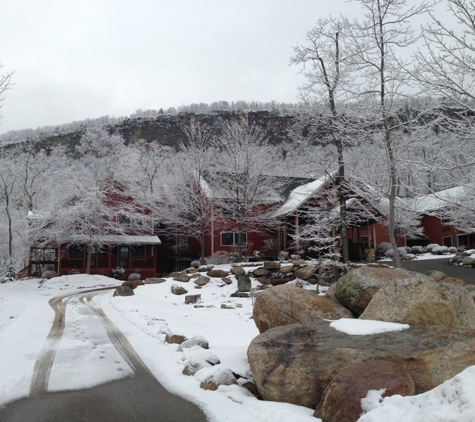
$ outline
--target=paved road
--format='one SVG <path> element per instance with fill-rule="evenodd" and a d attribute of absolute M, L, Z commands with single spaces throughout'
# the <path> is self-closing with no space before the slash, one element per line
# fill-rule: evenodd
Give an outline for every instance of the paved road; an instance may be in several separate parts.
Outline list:
<path fill-rule="evenodd" d="M 448 276 L 459 278 L 463 280 L 469 284 L 475 284 L 475 268 L 471 268 L 456 266 L 448 265 L 449 259 L 442 259 L 422 260 L 418 260 L 416 259 L 412 261 L 402 261 L 402 267 L 408 269 L 420 272 L 425 273 L 430 270 L 436 270 L 444 272 Z M 391 265 L 391 262 L 388 263 Z"/>
<path fill-rule="evenodd" d="M 29 397 L 10 403 L 0 411 L 0 421 L 5 422 L 123 422 L 173 422 L 178 421 L 203 422 L 207 419 L 197 406 L 177 396 L 171 394 L 157 381 L 123 334 L 93 300 L 94 296 L 104 293 L 102 288 L 69 295 L 65 295 L 54 298 L 49 302 L 55 313 L 55 317 L 49 334 L 36 362 L 34 375 L 31 382 Z M 114 353 L 119 354 L 128 365 L 122 364 L 132 376 L 93 388 L 64 392 L 51 392 L 48 387 L 54 379 L 55 357 L 61 352 L 60 345 L 66 329 L 70 333 L 81 332 L 85 339 L 97 335 L 97 324 L 102 325 L 109 342 L 109 356 L 113 345 Z M 93 329 L 90 324 L 78 328 L 79 320 L 66 321 L 66 312 L 68 304 L 74 301 L 78 314 L 88 313 L 96 318 Z M 78 355 L 72 364 L 80 364 L 82 358 Z"/>

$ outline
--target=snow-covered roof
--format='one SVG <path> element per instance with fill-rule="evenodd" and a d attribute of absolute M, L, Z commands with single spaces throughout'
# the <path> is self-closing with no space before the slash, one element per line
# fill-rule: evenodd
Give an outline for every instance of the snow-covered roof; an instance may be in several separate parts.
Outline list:
<path fill-rule="evenodd" d="M 144 244 L 157 245 L 162 243 L 159 238 L 155 235 L 93 235 L 92 239 L 95 243 L 110 244 Z M 88 237 L 84 235 L 72 235 L 62 241 L 65 243 L 72 242 L 84 242 L 89 241 Z"/>
<path fill-rule="evenodd" d="M 278 217 L 295 211 L 304 203 L 326 183 L 331 178 L 328 176 L 324 176 L 322 177 L 297 187 L 291 191 L 290 195 L 287 199 L 273 214 L 274 217 Z"/>
<path fill-rule="evenodd" d="M 406 200 L 410 205 L 413 210 L 422 214 L 426 214 L 446 208 L 457 203 L 462 197 L 466 195 L 466 190 L 464 186 L 459 186 L 426 195 L 421 195 L 414 198 L 410 198 Z"/>

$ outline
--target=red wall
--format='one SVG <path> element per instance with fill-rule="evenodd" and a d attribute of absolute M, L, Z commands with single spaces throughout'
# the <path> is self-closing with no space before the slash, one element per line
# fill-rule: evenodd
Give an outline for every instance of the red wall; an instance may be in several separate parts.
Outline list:
<path fill-rule="evenodd" d="M 443 246 L 443 237 L 451 237 L 452 241 L 452 246 L 457 246 L 456 233 L 454 227 L 449 225 L 443 225 L 440 218 L 431 216 L 424 215 L 421 220 L 421 225 L 424 229 L 424 233 L 429 239 L 429 243 L 436 243 Z"/>

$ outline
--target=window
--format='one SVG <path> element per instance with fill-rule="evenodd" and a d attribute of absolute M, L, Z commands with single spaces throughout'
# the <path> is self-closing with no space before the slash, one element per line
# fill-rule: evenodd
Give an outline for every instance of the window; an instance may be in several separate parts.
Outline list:
<path fill-rule="evenodd" d="M 221 210 L 221 217 L 230 218 L 234 216 L 234 213 L 232 207 L 226 207 L 222 206 L 220 210 Z"/>
<path fill-rule="evenodd" d="M 56 249 L 52 248 L 38 249 L 40 248 L 36 249 L 33 249 L 31 253 L 31 257 L 32 261 L 55 261 L 56 259 Z"/>
<path fill-rule="evenodd" d="M 451 221 L 450 217 L 446 215 L 445 215 L 441 217 L 441 223 L 444 225 L 450 225 Z"/>
<path fill-rule="evenodd" d="M 442 238 L 443 244 L 443 246 L 451 247 L 452 245 L 452 236 L 447 236 L 449 237 L 444 237 Z"/>
<path fill-rule="evenodd" d="M 188 249 L 188 241 L 186 236 L 178 236 L 177 239 L 177 249 L 181 250 L 185 250 Z"/>
<path fill-rule="evenodd" d="M 230 232 L 224 232 L 222 233 L 221 234 L 221 245 L 224 246 L 234 246 L 238 245 L 239 234 L 238 233 Z M 247 234 L 245 233 L 241 233 L 241 244 L 243 245 L 247 244 Z"/>
<path fill-rule="evenodd" d="M 131 220 L 127 215 L 121 214 L 117 217 L 117 223 L 122 226 L 130 226 L 131 224 Z"/>
<path fill-rule="evenodd" d="M 132 257 L 133 257 L 136 259 L 144 259 L 146 255 L 146 246 L 144 245 L 134 245 L 136 246 L 132 246 L 131 253 Z"/>
<path fill-rule="evenodd" d="M 84 245 L 70 245 L 68 248 L 68 255 L 70 258 L 79 257 L 83 257 L 85 254 L 85 249 L 86 249 Z"/>

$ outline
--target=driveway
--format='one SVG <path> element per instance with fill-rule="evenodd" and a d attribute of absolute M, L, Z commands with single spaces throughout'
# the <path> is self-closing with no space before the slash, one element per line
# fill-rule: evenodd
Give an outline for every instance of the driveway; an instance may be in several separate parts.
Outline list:
<path fill-rule="evenodd" d="M 119 422 L 176 421 L 205 422 L 206 418 L 198 406 L 168 392 L 155 378 L 117 326 L 108 318 L 98 304 L 94 301 L 94 297 L 104 293 L 106 289 L 95 289 L 53 298 L 49 302 L 55 314 L 51 329 L 36 362 L 29 397 L 10 403 L 0 411 L 0 421 L 5 422 L 105 422 L 110 421 Z M 115 380 L 93 388 L 84 388 L 88 376 L 96 379 L 99 371 L 104 371 L 107 379 Z M 59 391 L 63 385 L 81 388 L 70 391 Z"/>
<path fill-rule="evenodd" d="M 445 259 L 437 259 L 419 260 L 415 259 L 411 261 L 402 261 L 402 267 L 407 269 L 424 273 L 431 270 L 436 270 L 444 272 L 448 276 L 458 278 L 464 280 L 468 284 L 475 284 L 475 269 L 469 267 L 453 266 L 448 264 L 449 258 Z M 389 262 L 383 261 L 391 265 L 394 263 L 390 261 Z"/>

